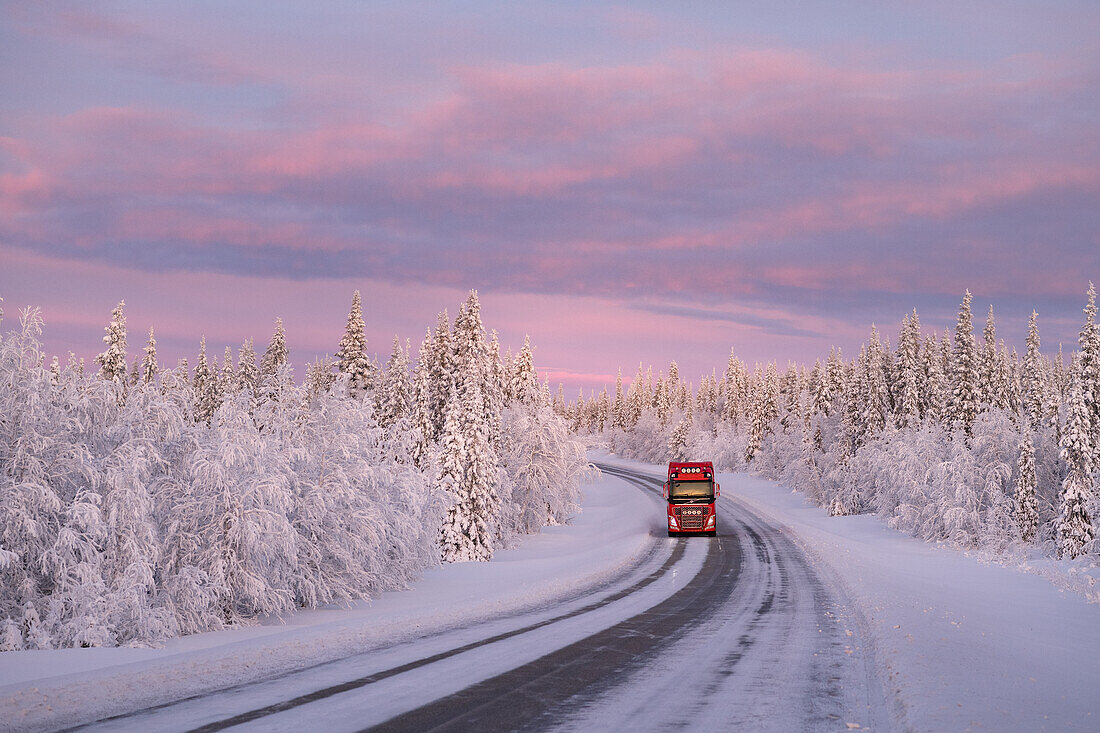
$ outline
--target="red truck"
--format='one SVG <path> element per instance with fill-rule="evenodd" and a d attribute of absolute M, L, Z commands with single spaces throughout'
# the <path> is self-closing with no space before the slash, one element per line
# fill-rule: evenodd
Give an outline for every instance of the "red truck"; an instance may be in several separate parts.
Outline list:
<path fill-rule="evenodd" d="M 667 513 L 668 535 L 695 534 L 716 535 L 716 515 L 715 502 L 720 493 L 720 487 L 714 480 L 713 462 L 701 462 L 670 462 L 663 493 L 667 503 Z"/>

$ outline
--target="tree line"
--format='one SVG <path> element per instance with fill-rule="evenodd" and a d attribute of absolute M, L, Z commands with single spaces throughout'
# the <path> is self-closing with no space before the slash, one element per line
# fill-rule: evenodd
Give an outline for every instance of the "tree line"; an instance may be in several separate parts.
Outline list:
<path fill-rule="evenodd" d="M 1041 353 L 1036 312 L 1031 314 L 1024 356 L 998 339 L 992 306 L 980 339 L 975 333 L 969 291 L 964 295 L 953 331 L 923 333 L 916 310 L 902 318 L 895 348 L 873 326 L 857 357 L 847 361 L 837 347 L 811 367 L 791 364 L 782 372 L 774 362 L 748 369 L 732 350 L 724 371 L 702 376 L 698 389 L 682 380 L 675 362 L 657 376 L 641 366 L 624 394 L 621 369 L 613 397 L 607 391 L 566 404 L 560 392 L 554 406 L 577 433 L 605 439 L 615 452 L 654 462 L 686 458 L 713 459 L 724 469 L 747 469 L 796 487 L 835 516 L 875 511 L 892 526 L 925 539 L 1001 551 L 1014 544 L 1040 545 L 1052 556 L 1067 558 L 1100 554 L 1094 521 L 1100 511 L 1100 339 L 1097 327 L 1095 289 L 1090 282 L 1078 346 L 1067 363 L 1060 347 L 1055 359 Z"/>
<path fill-rule="evenodd" d="M 472 291 L 452 323 L 445 310 L 427 331 L 415 363 L 397 337 L 385 366 L 369 356 L 359 292 L 355 292 L 342 339 L 333 355 L 310 363 L 301 384 L 296 381 L 282 322 L 277 319 L 268 347 L 258 359 L 251 339 L 219 359 L 208 354 L 204 337 L 193 370 L 185 358 L 171 369 L 160 366 L 153 329 L 142 352 L 129 361 L 124 302 L 111 315 L 94 373 L 71 353 L 64 368 L 56 356 L 45 366 L 42 311 L 31 306 L 20 312 L 19 325 L 0 340 L 0 650 L 149 644 L 171 636 L 206 631 L 300 608 L 369 598 L 384 590 L 404 588 L 433 563 L 488 559 L 515 536 L 566 521 L 578 508 L 579 486 L 587 467 L 583 447 L 552 408 L 548 387 L 538 381 L 529 340 L 518 354 L 500 355 L 499 341 L 484 330 L 477 293 Z"/>

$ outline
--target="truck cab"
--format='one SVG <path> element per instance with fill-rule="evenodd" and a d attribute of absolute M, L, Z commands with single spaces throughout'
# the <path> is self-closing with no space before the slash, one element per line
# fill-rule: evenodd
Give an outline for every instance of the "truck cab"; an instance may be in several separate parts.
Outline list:
<path fill-rule="evenodd" d="M 663 493 L 667 506 L 668 536 L 695 534 L 716 536 L 716 500 L 720 494 L 720 486 L 715 482 L 712 461 L 700 462 L 669 462 L 667 480 L 664 484 Z"/>

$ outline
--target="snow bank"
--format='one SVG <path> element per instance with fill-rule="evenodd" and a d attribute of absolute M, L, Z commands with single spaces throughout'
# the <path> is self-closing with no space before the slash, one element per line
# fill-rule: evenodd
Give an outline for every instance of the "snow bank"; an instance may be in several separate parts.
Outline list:
<path fill-rule="evenodd" d="M 658 547 L 655 499 L 615 479 L 601 478 L 586 486 L 583 510 L 569 525 L 546 527 L 539 535 L 524 537 L 519 547 L 497 552 L 491 562 L 456 563 L 430 570 L 412 590 L 386 593 L 372 603 L 297 612 L 280 619 L 265 619 L 260 625 L 193 635 L 168 641 L 162 648 L 98 648 L 8 652 L 0 655 L 0 729 L 43 728 L 62 726 L 148 706 L 234 684 L 256 680 L 373 649 L 536 608 L 586 593 L 628 572 Z"/>

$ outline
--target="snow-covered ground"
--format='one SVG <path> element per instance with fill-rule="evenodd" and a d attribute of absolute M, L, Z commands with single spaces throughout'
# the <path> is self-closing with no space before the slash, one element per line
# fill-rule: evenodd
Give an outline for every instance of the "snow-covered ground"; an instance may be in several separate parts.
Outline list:
<path fill-rule="evenodd" d="M 262 679 L 365 651 L 546 607 L 571 598 L 586 599 L 593 590 L 660 562 L 667 551 L 653 527 L 660 521 L 655 498 L 617 480 L 601 479 L 586 488 L 583 509 L 569 525 L 544 528 L 541 534 L 524 538 L 518 548 L 498 551 L 490 563 L 457 563 L 430 570 L 411 590 L 386 594 L 369 604 L 300 612 L 255 626 L 208 633 L 171 640 L 161 648 L 70 649 L 0 653 L 0 729 L 41 729 L 96 719 L 240 683 Z"/>
<path fill-rule="evenodd" d="M 1031 573 L 982 561 L 959 551 L 929 544 L 887 528 L 876 516 L 833 517 L 777 483 L 740 473 L 719 475 L 723 493 L 785 528 L 811 555 L 819 572 L 837 579 L 867 621 L 864 633 L 874 640 L 878 662 L 886 684 L 896 696 L 902 723 L 917 730 L 1100 731 L 1100 607 Z M 600 458 L 632 467 L 646 466 L 637 462 Z M 664 471 L 662 466 L 649 466 L 655 474 Z"/>

